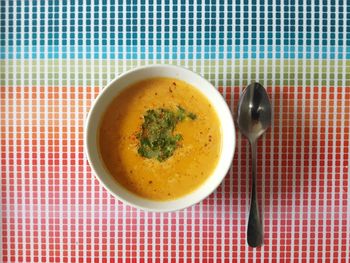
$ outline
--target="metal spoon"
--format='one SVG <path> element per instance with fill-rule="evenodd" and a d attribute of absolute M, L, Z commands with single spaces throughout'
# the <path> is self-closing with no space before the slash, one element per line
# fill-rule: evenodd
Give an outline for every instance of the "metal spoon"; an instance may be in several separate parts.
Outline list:
<path fill-rule="evenodd" d="M 256 141 L 270 126 L 272 117 L 270 100 L 263 86 L 257 82 L 253 82 L 245 89 L 240 99 L 238 106 L 237 120 L 241 133 L 248 138 L 251 146 L 252 166 L 252 182 L 251 199 L 247 235 L 247 240 L 250 247 L 257 247 L 263 245 L 263 227 L 260 219 L 258 206 L 256 186 L 256 157 L 257 153 L 256 146 Z"/>

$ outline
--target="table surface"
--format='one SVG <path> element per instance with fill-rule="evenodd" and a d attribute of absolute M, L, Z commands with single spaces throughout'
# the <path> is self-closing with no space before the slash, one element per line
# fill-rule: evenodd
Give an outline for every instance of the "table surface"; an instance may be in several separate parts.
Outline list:
<path fill-rule="evenodd" d="M 152 1 L 118 1 L 106 0 L 99 3 L 95 1 L 1 1 L 0 63 L 1 129 L 1 207 L 0 256 L 2 262 L 59 262 L 94 261 L 149 262 L 181 261 L 212 262 L 229 260 L 350 262 L 350 182 L 349 177 L 350 77 L 350 5 L 343 1 L 330 4 L 318 0 L 315 4 L 298 1 L 212 1 L 174 0 Z M 273 104 L 274 117 L 272 128 L 259 140 L 258 160 L 258 189 L 260 202 L 264 215 L 265 246 L 257 249 L 249 248 L 246 243 L 246 229 L 249 204 L 249 146 L 246 139 L 237 132 L 237 146 L 231 169 L 217 191 L 200 203 L 183 211 L 161 214 L 144 212 L 125 205 L 113 198 L 95 178 L 84 155 L 83 138 L 84 123 L 91 104 L 106 84 L 121 73 L 136 66 L 155 63 L 167 63 L 181 65 L 200 73 L 219 89 L 233 112 L 243 88 L 252 80 L 260 81 L 267 89 Z"/>

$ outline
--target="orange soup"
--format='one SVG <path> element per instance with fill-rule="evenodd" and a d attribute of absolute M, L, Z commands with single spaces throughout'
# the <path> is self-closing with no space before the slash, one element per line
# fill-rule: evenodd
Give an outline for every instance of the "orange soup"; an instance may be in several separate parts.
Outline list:
<path fill-rule="evenodd" d="M 200 186 L 213 172 L 217 164 L 221 149 L 221 126 L 215 110 L 206 97 L 188 83 L 176 79 L 166 78 L 152 78 L 137 83 L 125 89 L 118 95 L 107 109 L 101 122 L 99 133 L 100 152 L 106 167 L 120 184 L 130 191 L 142 197 L 154 200 L 169 200 L 178 198 L 191 192 Z"/>

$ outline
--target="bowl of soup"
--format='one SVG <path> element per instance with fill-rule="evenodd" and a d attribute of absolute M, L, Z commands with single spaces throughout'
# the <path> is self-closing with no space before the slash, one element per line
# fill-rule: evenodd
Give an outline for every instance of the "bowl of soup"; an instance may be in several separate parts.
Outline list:
<path fill-rule="evenodd" d="M 223 180 L 231 165 L 235 147 L 235 131 L 231 112 L 222 96 L 212 84 L 199 75 L 185 68 L 169 65 L 151 65 L 133 69 L 119 76 L 103 89 L 95 101 L 88 115 L 85 132 L 85 146 L 88 160 L 95 175 L 108 191 L 118 199 L 132 206 L 148 211 L 167 212 L 186 208 L 199 202 L 211 194 Z"/>

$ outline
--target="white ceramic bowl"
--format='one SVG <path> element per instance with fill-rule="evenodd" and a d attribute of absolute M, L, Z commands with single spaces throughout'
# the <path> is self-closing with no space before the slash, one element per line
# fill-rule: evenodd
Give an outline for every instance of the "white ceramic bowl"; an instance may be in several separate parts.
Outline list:
<path fill-rule="evenodd" d="M 113 195 L 120 200 L 130 205 L 149 211 L 167 212 L 182 209 L 198 203 L 209 195 L 217 188 L 224 178 L 231 165 L 234 153 L 236 139 L 234 125 L 231 113 L 225 101 L 219 92 L 214 88 L 212 84 L 197 74 L 187 69 L 181 67 L 169 65 L 151 65 L 133 69 L 119 76 L 106 86 L 96 99 L 87 119 L 85 134 L 85 146 L 88 159 L 93 170 L 99 180 L 109 191 Z M 109 172 L 105 166 L 99 152 L 98 133 L 101 118 L 105 112 L 107 107 L 120 92 L 134 83 L 151 77 L 168 77 L 183 80 L 199 90 L 211 103 L 214 107 L 220 120 L 222 133 L 222 151 L 216 168 L 211 176 L 198 188 L 194 191 L 178 199 L 169 201 L 156 201 L 143 198 L 127 190 L 117 182 Z"/>

